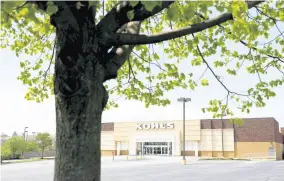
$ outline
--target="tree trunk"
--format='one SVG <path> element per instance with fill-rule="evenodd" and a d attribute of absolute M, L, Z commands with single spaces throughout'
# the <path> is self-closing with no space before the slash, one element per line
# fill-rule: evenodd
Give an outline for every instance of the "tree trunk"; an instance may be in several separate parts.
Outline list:
<path fill-rule="evenodd" d="M 43 159 L 44 149 L 42 149 L 41 159 Z"/>
<path fill-rule="evenodd" d="M 97 49 L 93 47 L 96 38 L 95 31 L 93 27 L 93 22 L 90 15 L 84 14 L 86 10 L 78 11 L 71 9 L 73 14 L 71 16 L 67 7 L 57 15 L 58 19 L 54 16 L 53 20 L 56 27 L 56 47 L 55 70 L 54 83 L 56 114 L 56 147 L 55 170 L 54 181 L 100 181 L 101 167 L 101 151 L 100 147 L 101 135 L 101 120 L 102 112 L 108 100 L 108 95 L 103 85 L 105 75 L 105 69 L 101 62 L 103 62 L 102 50 Z"/>
<path fill-rule="evenodd" d="M 57 136 L 56 145 L 55 172 L 55 181 L 100 181 L 101 165 L 101 152 L 100 143 L 102 106 L 102 98 L 105 96 L 101 86 L 91 91 L 89 95 L 73 98 L 60 102 L 57 97 L 56 104 L 56 132 Z M 71 101 L 68 103 L 64 101 Z"/>

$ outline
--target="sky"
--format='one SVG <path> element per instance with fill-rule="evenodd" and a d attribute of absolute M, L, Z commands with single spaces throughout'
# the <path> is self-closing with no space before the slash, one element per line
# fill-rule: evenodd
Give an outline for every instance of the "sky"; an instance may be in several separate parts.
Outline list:
<path fill-rule="evenodd" d="M 42 103 L 31 102 L 24 99 L 27 88 L 17 78 L 20 72 L 20 61 L 27 59 L 36 59 L 38 56 L 30 57 L 23 55 L 17 57 L 14 52 L 7 49 L 2 49 L 0 59 L 1 63 L 0 72 L 0 81 L 2 85 L 0 91 L 0 116 L 1 124 L 0 131 L 10 135 L 14 132 L 23 133 L 25 126 L 30 134 L 33 132 L 48 132 L 55 135 L 55 107 L 54 96 Z M 195 91 L 178 89 L 164 94 L 172 103 L 165 107 L 151 106 L 147 109 L 143 103 L 137 101 L 120 99 L 117 102 L 120 108 L 114 108 L 103 112 L 102 122 L 155 121 L 178 120 L 182 120 L 182 103 L 176 101 L 180 97 L 189 97 L 193 100 L 186 104 L 186 120 L 213 118 L 211 114 L 203 113 L 200 108 L 206 107 L 210 99 L 221 99 L 226 96 L 226 92 L 223 87 L 219 84 L 208 70 L 203 77 L 209 80 L 210 87 L 198 87 Z M 275 89 L 277 96 L 269 100 L 265 108 L 253 108 L 249 114 L 241 113 L 236 107 L 233 102 L 229 102 L 236 116 L 241 117 L 274 117 L 279 123 L 279 127 L 284 127 L 284 116 L 283 112 L 284 92 L 284 87 Z M 236 77 L 226 75 L 223 80 L 227 87 L 234 91 L 238 91 L 243 92 L 257 83 L 257 76 L 247 74 L 245 70 L 241 70 L 240 74 Z M 204 66 L 198 67 L 192 67 L 190 64 L 190 57 L 179 66 L 181 71 L 188 73 L 192 72 L 197 79 L 201 76 L 205 68 Z M 227 44 L 239 52 L 248 51 L 239 45 Z M 166 62 L 171 61 L 165 56 L 161 49 L 157 49 L 159 55 L 162 55 L 161 61 Z M 276 71 L 270 71 L 267 77 L 269 79 L 279 76 Z M 206 60 L 212 65 L 214 59 L 218 58 L 218 54 Z M 270 33 L 273 37 L 277 33 L 274 28 Z M 216 70 L 219 75 L 223 74 L 222 70 Z"/>
<path fill-rule="evenodd" d="M 28 132 L 49 132 L 55 135 L 55 109 L 54 96 L 42 103 L 38 103 L 25 100 L 24 96 L 27 88 L 17 78 L 20 71 L 19 61 L 26 59 L 25 55 L 18 57 L 10 50 L 5 49 L 1 51 L 1 59 L 0 76 L 2 85 L 0 90 L 1 100 L 0 108 L 1 112 L 1 124 L 0 131 L 10 135 L 15 131 L 22 134 L 24 127 L 28 127 Z M 118 100 L 119 108 L 115 108 L 103 112 L 102 122 L 137 121 L 151 121 L 178 120 L 182 120 L 182 104 L 176 101 L 180 96 L 189 97 L 193 100 L 186 104 L 186 120 L 212 118 L 212 115 L 202 113 L 201 108 L 207 106 L 210 99 L 217 98 L 223 98 L 226 94 L 223 87 L 215 80 L 208 70 L 204 76 L 209 80 L 210 86 L 205 88 L 197 88 L 196 91 L 176 89 L 165 94 L 172 102 L 169 106 L 164 107 L 152 106 L 145 108 L 144 104 L 140 102 L 121 99 Z M 279 122 L 280 126 L 284 127 L 284 116 L 283 112 L 284 93 L 283 87 L 276 89 L 277 97 L 268 101 L 266 108 L 254 108 L 249 115 L 241 113 L 234 108 L 236 116 L 243 117 L 273 117 Z M 256 76 L 249 75 L 242 73 L 237 78 L 228 76 L 224 78 L 227 86 L 231 89 L 245 90 L 256 82 Z M 199 77 L 205 67 L 194 68 L 190 67 L 189 63 L 185 61 L 184 69 L 188 69 Z"/>

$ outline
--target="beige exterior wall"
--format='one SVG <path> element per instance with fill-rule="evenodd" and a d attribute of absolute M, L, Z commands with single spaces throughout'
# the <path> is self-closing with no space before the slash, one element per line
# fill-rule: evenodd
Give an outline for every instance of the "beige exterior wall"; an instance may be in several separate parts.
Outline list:
<path fill-rule="evenodd" d="M 223 157 L 221 156 L 232 158 L 273 158 L 282 159 L 282 153 L 284 152 L 283 144 L 272 142 L 273 143 L 265 142 L 234 142 L 234 129 L 201 129 L 200 120 L 194 120 L 192 121 L 186 121 L 186 133 L 185 154 L 192 156 L 197 155 L 203 157 Z M 172 142 L 172 151 L 173 155 L 181 155 L 182 151 L 183 121 L 160 121 L 156 122 L 124 122 L 114 123 L 114 131 L 102 131 L 101 144 L 102 155 L 112 155 L 113 150 L 116 154 L 123 155 L 127 154 L 134 155 L 138 152 L 135 151 L 141 149 L 137 143 L 142 142 Z M 136 124 L 147 123 L 174 123 L 174 129 L 156 129 L 136 130 Z M 275 152 L 273 156 L 269 156 L 269 147 L 273 147 Z M 223 132 L 223 152 L 222 150 L 222 130 Z"/>
<path fill-rule="evenodd" d="M 199 143 L 199 150 L 202 151 L 222 151 L 222 129 L 203 129 L 199 132 L 201 132 L 201 139 Z M 234 133 L 233 129 L 223 129 L 223 147 L 224 151 L 234 151 Z"/>
<path fill-rule="evenodd" d="M 114 132 L 112 131 L 108 131 L 106 132 L 102 132 L 101 135 L 101 150 L 116 150 L 116 147 L 114 139 Z"/>
<path fill-rule="evenodd" d="M 235 145 L 235 157 L 238 158 L 275 158 L 276 160 L 276 155 L 277 147 L 275 142 L 236 142 Z M 269 148 L 273 146 L 275 154 L 273 155 L 269 155 Z"/>
<path fill-rule="evenodd" d="M 113 138 L 116 143 L 119 142 L 122 146 L 121 142 L 128 142 L 128 146 L 127 149 L 121 147 L 120 150 L 129 150 L 129 154 L 134 154 L 137 152 L 133 151 L 137 148 L 136 142 L 145 142 L 158 141 L 171 142 L 173 143 L 172 148 L 174 155 L 180 155 L 181 151 L 181 139 L 183 127 L 182 121 L 156 121 L 158 122 L 152 121 L 154 122 L 124 122 L 114 123 L 114 127 Z M 190 121 L 186 121 L 186 141 L 200 141 L 200 120 L 192 120 Z M 136 124 L 151 123 L 166 123 L 164 122 L 170 123 L 174 123 L 174 129 L 148 129 L 136 130 Z M 198 143 L 197 146 L 198 148 Z"/>
<path fill-rule="evenodd" d="M 282 156 L 284 152 L 284 145 L 280 143 L 275 143 L 276 153 L 276 159 L 278 160 L 282 160 Z"/>
<path fill-rule="evenodd" d="M 201 127 L 200 124 L 200 120 L 193 120 L 191 121 L 185 121 L 185 140 L 188 141 L 200 141 L 201 132 L 200 134 Z M 183 134 L 183 123 L 182 121 L 178 121 L 177 123 L 178 127 L 178 131 L 179 129 L 181 133 L 181 137 Z"/>
<path fill-rule="evenodd" d="M 223 137 L 224 151 L 228 151 L 229 152 L 234 151 L 234 130 L 232 129 L 223 129 Z"/>
<path fill-rule="evenodd" d="M 213 146 L 212 143 L 213 143 L 212 138 L 212 130 L 210 129 L 202 129 L 201 132 L 201 139 L 199 143 L 199 150 L 202 151 L 212 151 Z M 207 153 L 203 153 L 206 155 L 207 155 Z"/>

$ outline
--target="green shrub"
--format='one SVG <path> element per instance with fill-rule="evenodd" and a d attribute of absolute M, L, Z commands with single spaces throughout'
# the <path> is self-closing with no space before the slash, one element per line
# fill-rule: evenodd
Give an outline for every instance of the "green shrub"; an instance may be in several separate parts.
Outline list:
<path fill-rule="evenodd" d="M 15 155 L 15 159 L 19 159 L 21 157 L 21 153 L 16 153 Z"/>
<path fill-rule="evenodd" d="M 12 153 L 10 149 L 8 144 L 7 143 L 3 143 L 1 146 L 1 160 L 6 160 L 12 157 Z"/>

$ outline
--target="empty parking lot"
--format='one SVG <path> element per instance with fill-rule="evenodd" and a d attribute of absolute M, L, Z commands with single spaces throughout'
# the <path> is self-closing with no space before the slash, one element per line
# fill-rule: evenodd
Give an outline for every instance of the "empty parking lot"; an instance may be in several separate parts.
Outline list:
<path fill-rule="evenodd" d="M 140 180 L 155 181 L 159 180 L 164 181 L 170 181 L 174 180 L 177 181 L 190 180 L 194 181 L 196 180 L 201 181 L 205 180 L 222 181 L 284 181 L 284 161 L 211 161 L 207 160 L 199 161 L 194 159 L 188 158 L 188 164 L 184 166 L 181 163 L 181 157 L 166 157 L 162 158 L 156 157 L 147 157 L 141 160 L 136 160 L 135 156 L 128 160 L 124 157 L 116 158 L 114 162 L 109 158 L 102 158 L 102 181 L 127 181 Z M 23 163 L 7 164 L 1 166 L 1 173 L 2 181 L 53 181 L 53 168 L 54 164 L 52 159 L 48 161 L 43 161 Z"/>

